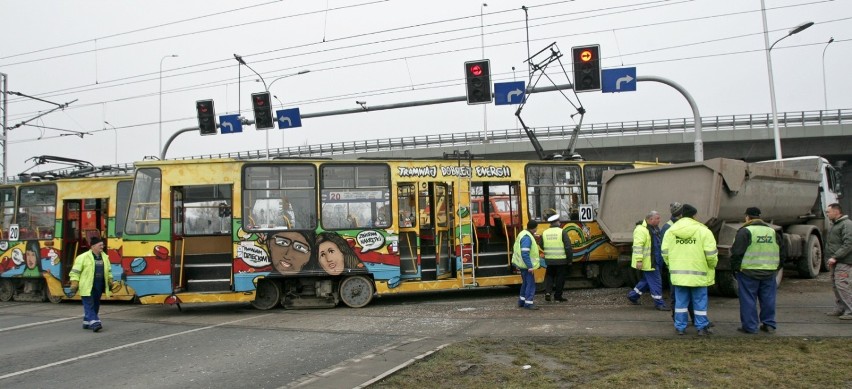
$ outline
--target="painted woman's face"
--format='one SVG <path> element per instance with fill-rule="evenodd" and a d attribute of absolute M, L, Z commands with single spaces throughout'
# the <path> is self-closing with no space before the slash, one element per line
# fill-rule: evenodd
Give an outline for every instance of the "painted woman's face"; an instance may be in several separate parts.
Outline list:
<path fill-rule="evenodd" d="M 309 262 L 310 258 L 311 249 L 302 234 L 295 232 L 280 232 L 273 235 L 267 243 L 270 251 L 270 255 L 274 268 L 283 274 L 290 274 L 297 273 Z"/>
<path fill-rule="evenodd" d="M 336 244 L 330 241 L 325 241 L 319 244 L 319 262 L 322 268 L 330 275 L 340 275 L 344 270 L 344 256 Z"/>
<path fill-rule="evenodd" d="M 37 256 L 35 252 L 31 250 L 27 250 L 25 254 L 26 266 L 29 269 L 35 269 L 37 264 Z"/>

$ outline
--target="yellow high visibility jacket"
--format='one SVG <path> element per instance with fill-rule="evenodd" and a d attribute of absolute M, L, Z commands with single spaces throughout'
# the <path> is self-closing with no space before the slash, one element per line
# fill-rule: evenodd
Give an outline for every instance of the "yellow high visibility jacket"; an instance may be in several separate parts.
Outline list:
<path fill-rule="evenodd" d="M 652 244 L 650 231 L 648 230 L 647 221 L 643 220 L 641 224 L 637 224 L 633 232 L 633 239 L 632 254 L 631 267 L 635 269 L 637 261 L 642 261 L 642 271 L 651 271 L 655 270 L 653 266 L 653 261 L 651 257 L 651 248 Z"/>
<path fill-rule="evenodd" d="M 79 296 L 91 296 L 91 292 L 94 284 L 95 260 L 93 253 L 89 250 L 75 257 L 73 266 L 70 272 L 70 281 L 79 281 L 78 290 Z M 104 264 L 105 291 L 104 293 L 107 297 L 111 297 L 110 287 L 113 277 L 111 271 L 111 265 L 106 250 L 101 254 Z"/>
<path fill-rule="evenodd" d="M 661 253 L 671 275 L 671 284 L 676 286 L 697 287 L 709 286 L 715 284 L 715 268 L 718 262 L 718 253 L 715 239 L 711 231 L 701 223 L 689 217 L 683 217 L 668 229 L 663 239 Z"/>

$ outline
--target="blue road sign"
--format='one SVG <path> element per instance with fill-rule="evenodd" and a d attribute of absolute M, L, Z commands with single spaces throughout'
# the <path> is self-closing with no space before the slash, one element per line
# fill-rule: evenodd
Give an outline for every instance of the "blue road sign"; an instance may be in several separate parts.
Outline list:
<path fill-rule="evenodd" d="M 239 114 L 234 114 L 230 115 L 219 115 L 220 129 L 221 134 L 242 133 L 242 125 Z"/>
<path fill-rule="evenodd" d="M 276 119 L 278 123 L 278 129 L 301 127 L 301 121 L 300 112 L 299 108 L 293 108 L 289 109 L 280 110 L 276 111 Z"/>
<path fill-rule="evenodd" d="M 602 70 L 602 93 L 608 93 L 619 92 L 636 91 L 636 67 L 630 67 L 628 68 L 606 69 Z"/>
<path fill-rule="evenodd" d="M 505 105 L 520 104 L 523 100 L 525 92 L 525 81 L 515 81 L 517 82 L 494 83 L 494 89 L 495 105 Z"/>

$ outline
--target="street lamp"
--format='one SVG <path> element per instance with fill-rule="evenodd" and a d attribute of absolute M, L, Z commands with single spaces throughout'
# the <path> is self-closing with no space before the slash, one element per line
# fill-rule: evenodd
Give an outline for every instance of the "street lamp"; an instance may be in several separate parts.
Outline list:
<path fill-rule="evenodd" d="M 834 43 L 834 39 L 832 36 L 829 41 L 826 44 L 823 51 L 822 58 L 822 70 L 823 74 L 824 94 L 824 98 L 825 110 L 827 110 L 827 91 L 826 84 L 825 61 L 825 54 L 828 47 L 833 41 Z"/>
<path fill-rule="evenodd" d="M 286 78 L 298 75 L 309 73 L 310 72 L 309 68 L 304 70 L 300 70 L 299 72 L 282 76 L 275 79 L 269 83 L 267 91 L 269 90 L 276 81 Z M 261 80 L 255 80 L 259 82 Z"/>
<path fill-rule="evenodd" d="M 104 124 L 110 126 L 114 132 L 115 136 L 115 143 L 114 147 L 115 159 L 115 164 L 118 165 L 118 136 L 116 127 L 107 121 L 104 121 Z"/>
<path fill-rule="evenodd" d="M 790 36 L 798 33 L 808 28 L 814 24 L 813 22 L 806 22 L 790 30 L 788 34 L 774 42 L 770 47 L 769 42 L 767 24 L 765 10 L 764 0 L 761 3 L 763 18 L 764 35 L 765 41 L 765 46 L 768 46 L 766 53 L 768 72 L 773 123 L 773 131 L 776 159 L 782 159 L 782 155 L 780 137 L 780 132 L 778 127 L 777 112 L 771 57 L 771 49 L 780 41 Z"/>
<path fill-rule="evenodd" d="M 162 69 L 163 61 L 167 58 L 174 58 L 179 56 L 176 54 L 170 54 L 162 57 L 160 61 L 159 72 L 159 125 L 159 146 L 157 154 L 158 155 L 161 153 L 163 145 L 162 142 Z"/>

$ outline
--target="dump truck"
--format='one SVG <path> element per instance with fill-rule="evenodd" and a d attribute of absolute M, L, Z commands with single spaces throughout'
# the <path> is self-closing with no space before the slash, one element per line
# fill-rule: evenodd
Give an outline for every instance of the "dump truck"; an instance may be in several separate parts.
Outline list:
<path fill-rule="evenodd" d="M 597 216 L 600 226 L 612 243 L 619 247 L 619 263 L 629 267 L 633 228 L 651 210 L 660 211 L 664 223 L 668 218 L 669 203 L 678 202 L 694 205 L 699 210 L 695 218 L 706 225 L 715 235 L 719 251 L 719 260 L 716 270 L 716 284 L 710 291 L 723 296 L 737 297 L 737 283 L 730 266 L 730 250 L 737 231 L 744 222 L 744 212 L 747 207 L 755 206 L 761 209 L 763 220 L 782 232 L 786 245 L 785 269 L 797 270 L 799 278 L 813 278 L 822 270 L 827 271 L 827 265 L 822 255 L 823 244 L 830 222 L 823 212 L 827 205 L 838 201 L 841 192 L 839 175 L 826 159 L 819 157 L 801 157 L 750 163 L 739 160 L 719 158 L 698 162 L 677 164 L 641 169 L 604 172 L 602 179 L 602 195 Z M 784 272 L 780 271 L 778 275 L 779 283 Z"/>

